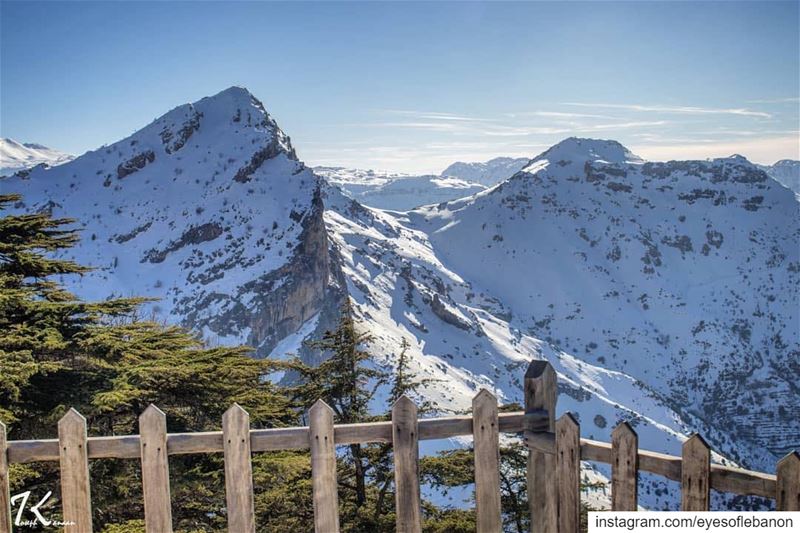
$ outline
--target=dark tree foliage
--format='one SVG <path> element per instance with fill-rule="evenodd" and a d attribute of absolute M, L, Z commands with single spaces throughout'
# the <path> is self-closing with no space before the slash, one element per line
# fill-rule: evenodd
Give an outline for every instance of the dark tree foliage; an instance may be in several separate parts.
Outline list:
<path fill-rule="evenodd" d="M 57 421 L 72 406 L 86 417 L 90 435 L 136 434 L 137 416 L 152 402 L 167 413 L 169 432 L 219 430 L 223 412 L 236 401 L 248 411 L 255 427 L 294 424 L 298 419 L 287 396 L 264 378 L 273 368 L 273 363 L 252 359 L 247 348 L 205 348 L 197 338 L 181 329 L 139 320 L 136 313 L 144 299 L 132 298 L 92 302 L 81 301 L 61 286 L 55 276 L 81 275 L 89 269 L 66 259 L 54 258 L 54 253 L 66 250 L 79 240 L 68 219 L 55 219 L 45 212 L 26 214 L 6 214 L 0 218 L 0 417 L 9 427 L 9 439 L 55 438 Z M 224 528 L 224 484 L 220 457 L 206 456 L 171 457 L 173 506 L 177 528 L 187 530 Z M 136 461 L 90 461 L 96 530 L 113 523 L 134 528 L 143 515 L 140 477 Z M 12 490 L 59 491 L 57 464 L 20 465 L 13 469 Z M 0 210 L 22 200 L 18 195 L 0 195 Z M 268 468 L 269 474 L 281 479 L 283 464 Z"/>

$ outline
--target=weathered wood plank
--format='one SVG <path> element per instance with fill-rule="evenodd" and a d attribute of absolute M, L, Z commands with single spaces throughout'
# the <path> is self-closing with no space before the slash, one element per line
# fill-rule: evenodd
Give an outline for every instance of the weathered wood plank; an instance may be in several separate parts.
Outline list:
<path fill-rule="evenodd" d="M 166 426 L 166 415 L 154 405 L 150 405 L 139 418 L 142 478 L 145 514 L 145 525 L 147 533 L 172 533 L 172 522 L 169 471 L 167 449 Z"/>
<path fill-rule="evenodd" d="M 251 430 L 251 452 L 257 452 L 309 448 L 308 427 L 292 427 Z M 215 432 L 177 433 L 168 435 L 168 451 L 169 455 L 220 453 L 224 451 L 222 431 Z M 340 445 L 360 443 L 392 443 L 392 426 L 390 421 L 376 423 L 342 424 L 334 426 L 335 440 Z M 88 444 L 90 459 L 112 458 L 140 459 L 140 440 L 138 435 L 107 437 L 90 437 Z M 10 464 L 43 461 L 58 461 L 59 455 L 57 438 L 31 441 L 12 441 L 8 443 L 8 458 Z M 420 440 L 442 439 L 472 434 L 472 418 L 468 416 L 428 418 L 419 420 Z M 546 412 L 536 411 L 527 415 L 523 412 L 499 413 L 499 432 L 517 433 L 529 427 L 547 429 L 548 420 Z"/>
<path fill-rule="evenodd" d="M 621 422 L 612 433 L 612 511 L 636 511 L 638 507 L 638 436 L 631 426 L 626 422 Z"/>
<path fill-rule="evenodd" d="M 311 455 L 312 480 L 315 533 L 338 533 L 339 527 L 335 446 L 334 435 L 334 412 L 323 400 L 318 400 L 309 411 L 310 430 L 309 434 Z"/>
<path fill-rule="evenodd" d="M 393 406 L 392 416 L 396 504 L 396 533 L 421 533 L 421 509 L 419 471 L 418 426 L 417 407 L 407 396 L 401 396 Z"/>
<path fill-rule="evenodd" d="M 753 495 L 768 498 L 775 498 L 776 476 L 774 475 L 718 465 L 711 465 L 711 488 L 721 492 L 728 492 L 743 495 Z"/>
<path fill-rule="evenodd" d="M 472 403 L 473 415 L 473 434 L 475 478 L 476 524 L 478 533 L 500 533 L 502 528 L 499 469 L 500 469 L 499 440 L 498 406 L 496 397 L 484 388 L 474 398 Z"/>
<path fill-rule="evenodd" d="M 558 525 L 558 498 L 555 455 L 531 450 L 529 454 L 527 470 L 527 481 L 531 519 L 531 533 L 556 533 Z M 548 414 L 548 432 L 555 432 L 555 417 L 557 394 L 556 373 L 547 361 L 532 361 L 526 372 L 524 382 L 524 399 L 526 412 L 545 410 Z M 531 432 L 527 432 L 526 439 Z"/>
<path fill-rule="evenodd" d="M 779 511 L 800 511 L 800 455 L 796 451 L 788 454 L 778 462 L 777 469 L 776 496 L 776 509 Z"/>
<path fill-rule="evenodd" d="M 710 495 L 710 447 L 699 434 L 695 434 L 682 445 L 681 482 L 681 498 L 683 511 L 709 511 Z"/>
<path fill-rule="evenodd" d="M 9 465 L 7 454 L 7 435 L 5 423 L 0 422 L 0 533 L 11 533 L 11 515 L 10 498 Z"/>
<path fill-rule="evenodd" d="M 249 414 L 237 404 L 233 404 L 224 414 L 222 418 L 227 512 L 228 520 L 228 530 L 232 533 L 255 533 L 254 500 L 250 440 L 250 423 Z"/>
<path fill-rule="evenodd" d="M 556 473 L 558 485 L 558 533 L 577 533 L 580 525 L 580 427 L 578 422 L 569 412 L 560 417 L 556 424 Z"/>
<path fill-rule="evenodd" d="M 92 529 L 92 517 L 90 483 L 88 463 L 87 436 L 87 427 L 85 418 L 74 409 L 70 409 L 58 422 L 58 429 L 60 452 L 60 470 L 63 519 L 65 523 L 64 530 L 69 533 L 90 533 Z"/>

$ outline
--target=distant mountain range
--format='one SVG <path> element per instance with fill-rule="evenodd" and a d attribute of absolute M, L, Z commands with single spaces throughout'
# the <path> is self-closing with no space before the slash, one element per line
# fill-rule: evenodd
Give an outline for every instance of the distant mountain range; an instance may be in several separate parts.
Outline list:
<path fill-rule="evenodd" d="M 474 162 L 470 163 L 456 162 L 447 167 L 441 174 L 443 176 L 454 176 L 465 180 L 475 182 L 487 186 L 491 186 L 496 184 L 514 174 L 526 166 L 530 159 L 525 158 L 498 157 L 485 162 Z"/>
<path fill-rule="evenodd" d="M 361 203 L 372 207 L 400 211 L 406 211 L 420 206 L 452 200 L 481 192 L 520 170 L 530 160 L 526 158 L 514 158 L 499 157 L 483 163 L 467 163 L 457 162 L 451 165 L 439 175 L 412 175 L 339 167 L 315 167 L 314 171 L 331 183 L 341 188 L 347 194 Z"/>
<path fill-rule="evenodd" d="M 467 181 L 454 176 L 393 174 L 385 172 L 337 167 L 314 167 L 314 172 L 323 177 L 330 183 L 339 187 L 349 196 L 368 206 L 399 211 L 405 211 L 422 205 L 442 202 L 470 195 L 485 190 L 486 186 L 479 183 Z"/>
<path fill-rule="evenodd" d="M 485 162 L 455 162 L 438 175 L 416 175 L 343 167 L 318 166 L 313 168 L 315 173 L 326 178 L 328 182 L 338 186 L 350 196 L 365 205 L 390 210 L 405 211 L 421 206 L 457 199 L 474 194 L 497 184 L 522 169 L 531 159 L 525 158 L 498 157 Z M 72 160 L 74 156 L 34 143 L 20 143 L 12 139 L 0 138 L 0 176 L 31 168 L 42 163 L 53 166 Z M 773 165 L 757 165 L 772 177 L 787 187 L 800 194 L 800 161 L 780 160 Z"/>
<path fill-rule="evenodd" d="M 97 269 L 74 282 L 74 291 L 90 299 L 134 294 L 161 298 L 149 310 L 165 320 L 191 327 L 213 342 L 254 345 L 259 357 L 284 357 L 293 351 L 311 359 L 301 342 L 331 326 L 342 301 L 349 298 L 360 324 L 374 335 L 373 364 L 393 366 L 403 338 L 408 340 L 411 369 L 432 380 L 423 394 L 445 409 L 464 410 L 480 387 L 490 388 L 504 402 L 521 401 L 521 375 L 531 358 L 549 359 L 560 374 L 559 410 L 577 413 L 585 437 L 607 440 L 618 420 L 635 424 L 643 448 L 676 453 L 686 433 L 699 430 L 724 457 L 750 467 L 773 468 L 775 457 L 800 444 L 800 422 L 796 415 L 800 378 L 800 201 L 763 169 L 738 156 L 704 161 L 645 162 L 616 141 L 568 138 L 529 160 L 515 160 L 506 177 L 494 184 L 496 165 L 453 165 L 444 174 L 485 169 L 485 174 L 412 177 L 334 168 L 310 169 L 298 160 L 288 137 L 251 93 L 235 86 L 216 95 L 175 108 L 131 136 L 52 168 L 41 166 L 2 180 L 2 189 L 24 194 L 23 210 L 45 210 L 79 220 L 84 239 L 68 255 Z M 639 501 L 651 508 L 675 507 L 675 491 L 664 491 L 667 480 L 643 475 Z M 400 213 L 364 205 L 401 198 Z M 424 207 L 408 207 L 416 193 Z"/>
<path fill-rule="evenodd" d="M 42 164 L 53 166 L 66 162 L 74 158 L 73 156 L 39 144 L 31 143 L 22 143 L 9 138 L 0 138 L 0 176 L 10 174 Z"/>
<path fill-rule="evenodd" d="M 458 199 L 486 190 L 518 172 L 531 161 L 527 158 L 516 158 L 500 157 L 484 162 L 473 163 L 455 162 L 438 175 L 411 175 L 379 171 L 338 167 L 315 167 L 314 171 L 364 205 L 390 210 L 405 211 L 418 207 Z M 757 165 L 760 169 L 785 186 L 800 194 L 800 161 L 782 160 L 772 165 Z"/>

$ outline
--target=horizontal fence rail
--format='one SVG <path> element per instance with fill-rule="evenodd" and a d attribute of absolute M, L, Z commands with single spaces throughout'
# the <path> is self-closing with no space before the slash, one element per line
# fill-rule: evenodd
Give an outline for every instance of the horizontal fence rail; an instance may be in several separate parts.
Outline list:
<path fill-rule="evenodd" d="M 611 443 L 580 438 L 580 423 L 568 413 L 555 420 L 557 377 L 549 363 L 533 360 L 524 376 L 525 412 L 499 413 L 496 397 L 484 389 L 473 400 L 473 415 L 418 419 L 416 407 L 411 399 L 401 396 L 392 410 L 392 421 L 354 424 L 333 424 L 333 411 L 320 400 L 309 411 L 310 426 L 251 430 L 247 412 L 236 404 L 223 415 L 221 431 L 190 433 L 166 433 L 166 415 L 153 405 L 140 416 L 140 435 L 86 438 L 86 422 L 78 412 L 71 409 L 59 423 L 59 439 L 6 441 L 6 428 L 0 421 L 0 533 L 11 532 L 8 470 L 11 464 L 50 461 L 60 463 L 64 515 L 78 526 L 70 531 L 92 532 L 88 461 L 113 458 L 141 461 L 146 530 L 150 533 L 164 533 L 172 530 L 168 455 L 219 453 L 224 455 L 229 531 L 256 531 L 251 458 L 253 453 L 283 450 L 310 450 L 316 532 L 339 532 L 335 445 L 386 443 L 394 445 L 397 531 L 415 533 L 421 531 L 422 515 L 419 481 L 419 441 L 472 435 L 474 444 L 476 519 L 478 532 L 499 532 L 502 518 L 498 478 L 500 434 L 520 434 L 529 451 L 528 480 L 532 530 L 576 533 L 579 526 L 580 460 L 611 464 L 611 498 L 613 510 L 636 510 L 639 472 L 650 472 L 680 483 L 683 510 L 708 510 L 710 490 L 775 499 L 777 510 L 800 510 L 800 455 L 793 451 L 777 463 L 776 475 L 713 464 L 709 445 L 697 434 L 685 441 L 680 457 L 639 449 L 635 429 L 624 421 L 613 430 Z"/>

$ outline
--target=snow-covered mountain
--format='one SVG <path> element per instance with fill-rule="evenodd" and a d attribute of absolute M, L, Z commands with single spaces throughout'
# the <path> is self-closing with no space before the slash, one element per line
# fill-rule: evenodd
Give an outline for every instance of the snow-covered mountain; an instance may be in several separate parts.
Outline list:
<path fill-rule="evenodd" d="M 450 176 L 424 175 L 413 175 L 337 167 L 315 167 L 314 172 L 323 177 L 330 183 L 339 187 L 349 196 L 368 206 L 399 211 L 405 211 L 423 205 L 438 203 L 464 197 L 485 190 L 486 186 Z"/>
<path fill-rule="evenodd" d="M 11 174 L 42 164 L 53 166 L 60 164 L 73 159 L 73 156 L 39 144 L 31 143 L 21 143 L 13 139 L 7 138 L 0 138 L 0 176 Z"/>
<path fill-rule="evenodd" d="M 26 209 L 45 209 L 77 219 L 83 228 L 81 245 L 69 253 L 81 263 L 96 267 L 76 288 L 79 295 L 93 299 L 134 294 L 161 298 L 150 310 L 160 317 L 197 329 L 214 342 L 250 344 L 266 356 L 276 344 L 328 309 L 336 310 L 336 284 L 328 250 L 318 178 L 298 160 L 289 140 L 257 100 L 245 89 L 233 87 L 214 96 L 177 107 L 129 137 L 52 168 L 39 167 L 1 181 L 3 191 L 22 192 Z"/>
<path fill-rule="evenodd" d="M 453 176 L 467 181 L 474 182 L 487 186 L 492 186 L 506 179 L 520 170 L 531 160 L 527 158 L 498 157 L 485 162 L 475 162 L 471 163 L 455 162 L 445 169 L 441 174 L 443 176 Z"/>
<path fill-rule="evenodd" d="M 800 194 L 800 161 L 787 159 L 779 161 L 772 165 L 764 166 L 760 167 L 770 176 L 795 192 Z"/>
<path fill-rule="evenodd" d="M 800 443 L 800 425 L 793 413 L 800 401 L 798 281 L 800 277 L 800 205 L 794 195 L 743 158 L 647 164 L 614 141 L 567 139 L 531 161 L 525 169 L 494 188 L 468 198 L 399 214 L 367 209 L 329 194 L 325 219 L 344 260 L 345 277 L 361 318 L 381 333 L 378 353 L 391 354 L 403 337 L 412 340 L 412 353 L 421 371 L 438 380 L 435 399 L 445 404 L 466 409 L 468 399 L 480 385 L 493 387 L 504 400 L 519 400 L 521 368 L 530 357 L 548 357 L 564 379 L 560 406 L 579 413 L 586 433 L 605 439 L 618 419 L 635 418 L 645 447 L 677 453 L 676 433 L 700 429 L 719 450 L 751 466 L 772 469 L 776 457 Z"/>
<path fill-rule="evenodd" d="M 82 243 L 68 254 L 99 269 L 73 287 L 87 298 L 135 294 L 163 298 L 151 309 L 161 317 L 193 327 L 217 342 L 254 344 L 262 356 L 281 357 L 329 325 L 342 298 L 349 297 L 360 320 L 377 338 L 372 348 L 376 364 L 392 365 L 403 337 L 410 342 L 411 365 L 432 381 L 424 394 L 447 409 L 466 409 L 480 386 L 492 389 L 503 401 L 521 401 L 523 369 L 532 358 L 550 359 L 560 374 L 559 410 L 578 413 L 585 436 L 606 440 L 618 420 L 632 420 L 646 449 L 677 453 L 684 434 L 700 430 L 721 453 L 747 466 L 773 469 L 775 456 L 800 443 L 800 421 L 793 415 L 800 402 L 800 312 L 797 305 L 800 282 L 800 204 L 794 194 L 741 157 L 702 161 L 646 163 L 615 142 L 568 138 L 532 160 L 502 183 L 466 197 L 400 213 L 367 207 L 343 192 L 332 168 L 327 183 L 298 161 L 290 142 L 258 100 L 242 88 L 231 88 L 217 95 L 176 108 L 128 138 L 54 168 L 41 168 L 0 181 L 1 190 L 25 195 L 20 209 L 45 209 L 78 219 L 84 227 Z M 646 476 L 640 500 L 651 508 L 675 504 L 675 491 L 664 492 L 665 481 Z M 360 177 L 366 184 L 392 185 L 394 177 L 374 174 Z"/>

